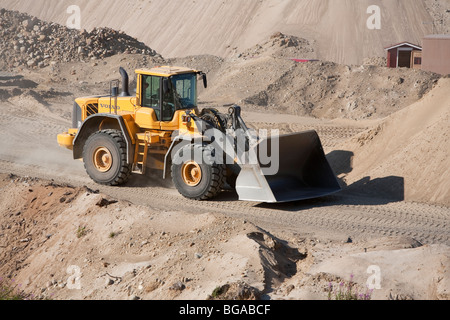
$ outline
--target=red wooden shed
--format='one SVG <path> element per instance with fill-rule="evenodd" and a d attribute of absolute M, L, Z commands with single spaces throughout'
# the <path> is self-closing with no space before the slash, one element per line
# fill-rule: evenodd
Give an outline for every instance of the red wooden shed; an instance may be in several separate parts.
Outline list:
<path fill-rule="evenodd" d="M 387 67 L 392 68 L 396 68 L 403 67 L 421 69 L 422 61 L 422 47 L 408 42 L 403 42 L 386 48 L 385 49 L 387 52 Z"/>

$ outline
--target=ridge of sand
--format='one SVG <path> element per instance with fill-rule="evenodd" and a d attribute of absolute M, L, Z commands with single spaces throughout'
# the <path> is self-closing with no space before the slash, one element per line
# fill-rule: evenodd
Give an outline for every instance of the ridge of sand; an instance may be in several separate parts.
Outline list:
<path fill-rule="evenodd" d="M 433 90 L 416 103 L 388 117 L 373 129 L 362 133 L 340 146 L 340 149 L 353 152 L 352 169 L 345 177 L 347 185 L 353 183 L 365 177 L 372 179 L 383 178 L 387 176 L 403 178 L 405 200 L 436 203 L 448 206 L 450 202 L 450 160 L 447 153 L 450 148 L 449 130 L 450 106 L 450 98 L 448 94 L 450 86 L 450 78 L 443 78 Z"/>

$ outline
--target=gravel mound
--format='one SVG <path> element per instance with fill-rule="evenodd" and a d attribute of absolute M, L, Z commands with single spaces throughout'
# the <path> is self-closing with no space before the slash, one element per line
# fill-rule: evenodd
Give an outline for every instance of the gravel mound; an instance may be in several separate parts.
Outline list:
<path fill-rule="evenodd" d="M 140 41 L 122 32 L 107 28 L 95 28 L 90 32 L 71 29 L 55 23 L 48 23 L 23 13 L 0 9 L 0 69 L 11 69 L 15 67 L 24 66 L 31 68 L 42 68 L 56 62 L 72 62 L 106 58 L 120 53 L 131 54 L 142 54 L 154 57 L 160 55 Z"/>
<path fill-rule="evenodd" d="M 280 32 L 276 32 L 268 39 L 246 50 L 237 56 L 240 58 L 247 59 L 251 59 L 262 55 L 269 56 L 276 58 L 303 59 L 316 59 L 317 55 L 315 51 L 315 41 L 312 41 L 291 35 L 287 35 Z"/>

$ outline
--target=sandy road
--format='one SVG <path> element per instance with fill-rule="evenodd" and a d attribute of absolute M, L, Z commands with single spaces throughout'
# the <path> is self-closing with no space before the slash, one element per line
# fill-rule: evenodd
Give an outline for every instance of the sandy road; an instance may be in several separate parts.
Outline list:
<path fill-rule="evenodd" d="M 122 187 L 106 187 L 95 184 L 85 175 L 82 163 L 77 163 L 78 167 L 70 174 L 56 171 L 36 165 L 14 163 L 0 159 L 0 173 L 12 173 L 22 176 L 30 176 L 53 180 L 58 183 L 89 187 L 112 197 L 167 212 L 181 210 L 193 213 L 214 212 L 248 220 L 277 236 L 289 239 L 307 235 L 321 239 L 345 241 L 350 236 L 354 241 L 383 236 L 407 236 L 412 237 L 425 244 L 439 243 L 450 244 L 450 212 L 448 208 L 439 206 L 363 196 L 347 191 L 320 199 L 283 204 L 266 204 L 238 201 L 235 191 L 225 191 L 216 199 L 212 201 L 198 202 L 185 199 L 172 187 L 170 182 L 154 177 L 137 177 Z"/>

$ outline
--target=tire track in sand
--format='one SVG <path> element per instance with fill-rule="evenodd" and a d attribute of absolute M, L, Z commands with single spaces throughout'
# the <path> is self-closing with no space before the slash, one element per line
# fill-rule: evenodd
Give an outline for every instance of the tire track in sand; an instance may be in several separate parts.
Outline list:
<path fill-rule="evenodd" d="M 344 239 L 348 236 L 361 239 L 384 236 L 406 236 L 414 238 L 424 244 L 442 243 L 450 245 L 450 208 L 436 205 L 362 197 L 353 195 L 346 190 L 336 195 L 308 201 L 304 201 L 285 204 L 265 204 L 242 201 L 238 201 L 234 191 L 223 192 L 216 200 L 200 202 L 185 199 L 172 188 L 169 183 L 156 179 L 152 180 L 136 179 L 122 187 L 106 187 L 93 184 L 81 171 L 76 174 L 61 176 L 41 167 L 21 165 L 10 162 L 0 161 L 1 167 L 0 172 L 21 175 L 29 175 L 30 171 L 36 174 L 38 178 L 51 179 L 58 183 L 64 183 L 76 186 L 87 186 L 115 198 L 165 211 L 181 210 L 193 213 L 215 212 L 233 217 L 247 220 L 270 232 L 288 232 L 294 234 L 314 234 Z"/>

